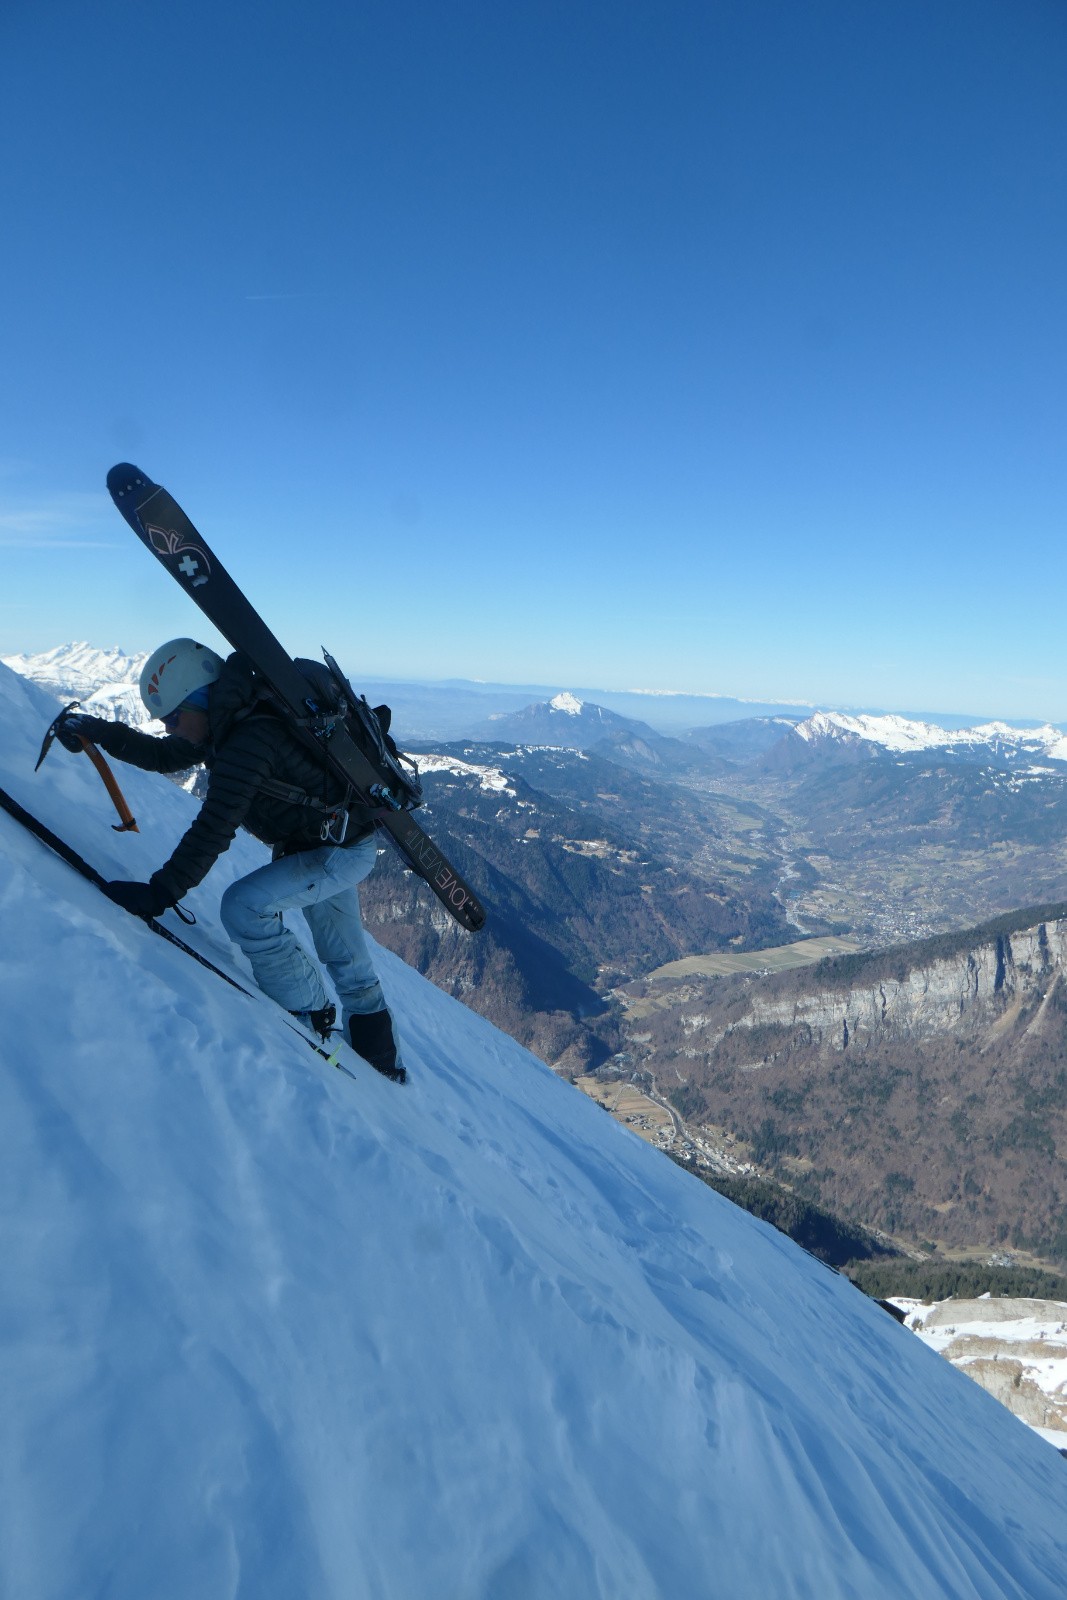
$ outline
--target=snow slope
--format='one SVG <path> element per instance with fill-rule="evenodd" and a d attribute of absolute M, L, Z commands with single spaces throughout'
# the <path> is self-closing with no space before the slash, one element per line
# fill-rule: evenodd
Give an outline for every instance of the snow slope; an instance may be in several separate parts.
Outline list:
<path fill-rule="evenodd" d="M 0 896 L 8 938 L 0 974 L 0 1205 L 4 1234 L 0 1319 L 0 1590 L 8 1600 L 223 1600 L 524 1600 L 698 1600 L 1063 1598 L 1067 1568 L 1067 1464 L 1039 1438 L 842 1279 L 672 1165 L 494 1029 L 383 952 L 383 979 L 400 1020 L 413 1082 L 400 1090 L 349 1057 L 356 1083 L 314 1057 L 263 998 L 244 998 L 126 915 L 0 812 Z M 32 764 L 52 702 L 37 688 L 0 669 L 0 782 L 110 875 L 143 876 L 164 857 L 195 805 L 170 783 L 123 770 L 142 835 L 113 834 L 105 795 L 87 761 L 56 749 L 35 779 Z M 214 916 L 220 887 L 263 854 L 240 841 L 191 899 L 199 944 L 234 966 Z"/>

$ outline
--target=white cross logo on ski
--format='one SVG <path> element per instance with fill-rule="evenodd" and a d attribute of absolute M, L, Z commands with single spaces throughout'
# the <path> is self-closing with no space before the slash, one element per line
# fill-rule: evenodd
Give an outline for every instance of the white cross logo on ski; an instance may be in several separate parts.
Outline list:
<path fill-rule="evenodd" d="M 190 587 L 196 587 L 208 581 L 208 575 L 204 574 L 198 577 L 192 575 L 200 571 L 200 562 L 194 559 L 187 553 L 179 564 L 179 570 L 188 578 L 192 580 Z"/>
<path fill-rule="evenodd" d="M 173 529 L 165 529 L 150 523 L 144 530 L 148 545 L 159 554 L 172 557 L 182 554 L 183 558 L 177 565 L 177 570 L 190 580 L 189 587 L 195 588 L 209 582 L 211 569 L 210 562 L 202 550 L 184 541 L 182 535 Z"/>

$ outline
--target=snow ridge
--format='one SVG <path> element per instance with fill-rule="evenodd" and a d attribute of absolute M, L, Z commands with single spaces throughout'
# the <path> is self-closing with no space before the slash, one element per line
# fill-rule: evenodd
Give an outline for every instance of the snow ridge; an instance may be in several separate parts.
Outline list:
<path fill-rule="evenodd" d="M 514 797 L 516 792 L 510 785 L 507 777 L 499 767 L 465 761 L 456 757 L 432 754 L 419 754 L 418 764 L 421 775 L 432 772 L 448 773 L 457 776 L 473 776 L 478 778 L 480 788 L 487 792 L 498 792 Z"/>
<path fill-rule="evenodd" d="M 76 699 L 87 713 L 141 728 L 151 727 L 153 720 L 142 703 L 138 685 L 141 670 L 147 658 L 145 653 L 129 655 L 119 647 L 101 649 L 84 642 L 74 642 L 35 654 L 12 655 L 0 658 L 0 664 L 39 685 L 63 703 Z"/>
<path fill-rule="evenodd" d="M 906 753 L 944 749 L 975 751 L 985 748 L 996 754 L 1067 762 L 1067 735 L 1050 725 L 1035 729 L 1019 729 L 998 720 L 967 729 L 951 730 L 894 715 L 850 715 L 834 712 L 818 712 L 795 727 L 797 734 L 807 742 L 860 740 L 878 745 L 890 752 Z"/>
<path fill-rule="evenodd" d="M 47 687 L 55 685 L 79 695 L 92 692 L 106 684 L 136 684 L 146 657 L 144 653 L 131 656 L 118 647 L 100 649 L 85 642 L 74 642 L 44 652 L 0 657 L 1 664 Z"/>

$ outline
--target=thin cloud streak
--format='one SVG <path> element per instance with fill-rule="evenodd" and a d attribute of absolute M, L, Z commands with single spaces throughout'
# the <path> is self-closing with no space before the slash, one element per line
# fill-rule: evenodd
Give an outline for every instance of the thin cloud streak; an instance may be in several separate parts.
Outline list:
<path fill-rule="evenodd" d="M 84 539 L 59 539 L 46 536 L 39 537 L 8 537 L 0 533 L 0 549 L 31 549 L 36 550 L 59 549 L 106 550 L 120 549 L 120 545 L 112 542 Z"/>
<path fill-rule="evenodd" d="M 73 494 L 34 505 L 24 505 L 0 511 L 0 548 L 33 550 L 68 549 L 120 549 L 120 543 L 112 538 L 102 537 L 104 519 L 99 496 Z"/>

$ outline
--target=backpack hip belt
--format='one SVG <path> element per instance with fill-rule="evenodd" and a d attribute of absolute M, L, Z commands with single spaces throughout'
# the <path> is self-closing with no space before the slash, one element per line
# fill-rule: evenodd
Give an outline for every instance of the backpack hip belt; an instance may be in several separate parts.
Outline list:
<path fill-rule="evenodd" d="M 320 837 L 324 844 L 342 845 L 345 841 L 353 814 L 371 827 L 397 807 L 385 804 L 375 807 L 355 798 L 351 789 L 343 801 L 331 804 L 301 788 L 275 779 L 262 779 L 258 785 L 259 792 L 294 806 L 299 806 L 321 815 Z"/>

